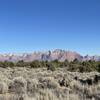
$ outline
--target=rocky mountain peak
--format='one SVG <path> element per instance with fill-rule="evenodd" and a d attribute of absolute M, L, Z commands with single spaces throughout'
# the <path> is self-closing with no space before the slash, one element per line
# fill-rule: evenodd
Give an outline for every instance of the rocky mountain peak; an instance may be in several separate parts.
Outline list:
<path fill-rule="evenodd" d="M 40 52 L 26 53 L 16 54 L 12 53 L 6 54 L 0 54 L 0 61 L 11 61 L 15 62 L 20 60 L 27 61 L 27 62 L 30 61 L 39 60 L 40 61 L 44 61 L 48 60 L 49 61 L 56 60 L 56 59 L 60 61 L 65 61 L 67 59 L 69 61 L 73 61 L 75 59 L 79 59 L 77 60 L 82 61 L 91 60 L 100 61 L 100 56 L 94 55 L 96 56 L 88 56 L 90 55 L 83 56 L 76 52 L 63 50 L 59 49 L 54 49 L 56 50 L 50 50 L 52 51 L 48 50 L 50 51 Z"/>

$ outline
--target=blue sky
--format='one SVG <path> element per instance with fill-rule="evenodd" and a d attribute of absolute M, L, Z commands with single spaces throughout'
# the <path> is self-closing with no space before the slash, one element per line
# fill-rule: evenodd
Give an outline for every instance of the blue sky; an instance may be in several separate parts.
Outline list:
<path fill-rule="evenodd" d="M 0 0 L 0 53 L 17 52 L 28 52 L 46 50 L 57 49 L 62 49 L 76 51 L 82 54 L 83 55 L 87 54 L 91 55 L 98 54 L 100 55 L 100 0 Z"/>

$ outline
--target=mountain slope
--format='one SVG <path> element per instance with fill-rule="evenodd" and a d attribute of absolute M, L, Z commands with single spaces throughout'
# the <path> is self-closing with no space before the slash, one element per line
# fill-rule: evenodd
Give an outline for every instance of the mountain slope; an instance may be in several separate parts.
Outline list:
<path fill-rule="evenodd" d="M 27 61 L 27 62 L 35 60 L 44 61 L 49 60 L 47 61 L 52 61 L 57 59 L 57 60 L 61 61 L 65 61 L 67 59 L 69 61 L 73 61 L 74 59 L 78 59 L 79 61 L 92 60 L 100 61 L 100 56 L 88 56 L 88 55 L 83 57 L 83 56 L 76 52 L 62 50 L 60 49 L 55 49 L 57 50 L 42 52 L 37 52 L 29 53 L 15 54 L 0 54 L 0 61 L 11 61 L 15 62 L 20 60 Z"/>

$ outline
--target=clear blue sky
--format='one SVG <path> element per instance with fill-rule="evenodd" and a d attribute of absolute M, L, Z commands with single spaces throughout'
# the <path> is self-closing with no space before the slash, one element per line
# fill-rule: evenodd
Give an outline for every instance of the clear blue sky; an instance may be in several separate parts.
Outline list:
<path fill-rule="evenodd" d="M 30 52 L 38 50 L 46 50 L 59 48 L 60 49 L 65 49 L 69 50 L 76 51 L 84 55 L 87 54 L 93 55 L 95 54 L 99 54 L 100 56 L 100 0 L 0 0 L 0 53 L 11 52 Z"/>

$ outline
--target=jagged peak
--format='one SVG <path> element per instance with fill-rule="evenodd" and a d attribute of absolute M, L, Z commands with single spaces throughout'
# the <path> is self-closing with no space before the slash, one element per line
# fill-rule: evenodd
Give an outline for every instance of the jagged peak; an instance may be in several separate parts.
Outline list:
<path fill-rule="evenodd" d="M 96 55 L 92 56 L 86 55 L 87 56 L 83 56 L 76 52 L 68 50 L 56 49 L 52 50 L 44 51 L 40 51 L 36 52 L 37 51 L 30 53 L 10 53 L 6 54 L 8 53 L 2 54 L 0 54 L 0 61 L 8 60 L 9 62 L 9 60 L 12 61 L 17 61 L 21 59 L 22 59 L 26 61 L 41 60 L 49 60 L 47 61 L 58 59 L 59 61 L 63 61 L 67 59 L 67 60 L 71 61 L 77 58 L 79 60 L 84 60 L 82 61 L 87 60 L 93 60 L 100 61 L 100 56 Z"/>

